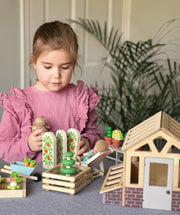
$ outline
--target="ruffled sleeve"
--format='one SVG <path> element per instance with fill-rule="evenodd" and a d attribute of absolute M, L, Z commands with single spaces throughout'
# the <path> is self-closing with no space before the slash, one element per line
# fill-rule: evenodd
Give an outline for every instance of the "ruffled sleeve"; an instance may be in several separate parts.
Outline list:
<path fill-rule="evenodd" d="M 77 104 L 76 113 L 76 121 L 77 129 L 80 131 L 81 135 L 81 136 L 86 137 L 88 138 L 91 144 L 91 147 L 93 147 L 95 143 L 98 139 L 100 134 L 99 130 L 97 127 L 97 115 L 94 109 L 97 105 L 99 101 L 99 98 L 97 94 L 97 89 L 96 87 L 92 87 L 88 90 L 87 90 L 83 81 L 78 81 L 77 87 L 76 98 L 76 106 Z"/>
<path fill-rule="evenodd" d="M 81 132 L 85 127 L 86 122 L 88 119 L 87 113 L 88 113 L 89 98 L 89 94 L 87 90 L 86 89 L 85 85 L 82 81 L 78 81 L 77 89 L 75 98 L 76 102 L 76 123 L 78 127 L 78 130 Z"/>
<path fill-rule="evenodd" d="M 28 126 L 30 127 L 32 123 L 31 121 L 32 119 L 32 110 L 29 104 L 28 104 L 26 96 L 23 90 L 13 87 L 10 90 L 11 96 L 5 93 L 1 93 L 1 104 L 2 108 L 10 114 L 16 119 L 18 124 L 22 123 L 22 122 L 26 121 L 26 124 L 30 125 Z"/>
<path fill-rule="evenodd" d="M 17 88 L 12 87 L 10 91 L 12 94 L 11 96 L 7 95 L 9 94 L 1 93 L 1 104 L 4 110 L 0 126 L 0 158 L 10 163 L 16 160 L 21 160 L 22 162 L 24 158 L 27 157 L 34 159 L 37 153 L 31 151 L 27 143 L 31 130 L 30 125 L 31 127 L 32 110 L 29 104 L 28 105 L 26 94 L 21 90 Z"/>
<path fill-rule="evenodd" d="M 94 109 L 97 105 L 99 103 L 99 99 L 100 100 L 98 95 L 97 94 L 98 88 L 96 87 L 91 87 L 89 91 L 89 109 L 90 111 Z"/>
<path fill-rule="evenodd" d="M 88 120 L 88 112 L 92 111 L 95 108 L 99 101 L 99 98 L 97 94 L 97 89 L 96 87 L 92 87 L 88 90 L 87 90 L 85 85 L 83 81 L 78 81 L 77 88 L 76 100 L 77 106 L 77 115 L 76 117 L 77 123 L 79 126 L 79 130 L 81 131 L 86 127 L 86 123 Z"/>

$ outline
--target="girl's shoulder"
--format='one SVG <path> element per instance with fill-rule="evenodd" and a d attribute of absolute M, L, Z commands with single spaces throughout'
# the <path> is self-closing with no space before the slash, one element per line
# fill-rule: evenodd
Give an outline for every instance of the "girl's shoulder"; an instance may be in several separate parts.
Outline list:
<path fill-rule="evenodd" d="M 25 101 L 26 99 L 26 95 L 24 91 L 25 90 L 18 89 L 20 88 L 12 87 L 11 88 L 9 92 L 10 92 L 10 95 L 6 93 L 2 92 L 0 95 L 1 99 L 1 104 L 3 107 L 11 103 L 14 103 L 20 101 L 18 102 Z"/>

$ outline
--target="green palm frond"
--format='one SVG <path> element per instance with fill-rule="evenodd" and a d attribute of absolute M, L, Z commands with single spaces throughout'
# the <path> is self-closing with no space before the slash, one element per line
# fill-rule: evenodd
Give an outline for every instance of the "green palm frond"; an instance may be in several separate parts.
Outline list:
<path fill-rule="evenodd" d="M 96 38 L 106 51 L 107 54 L 104 58 L 104 65 L 111 70 L 112 86 L 108 87 L 103 86 L 99 91 L 100 101 L 97 108 L 98 118 L 99 116 L 99 122 L 106 125 L 110 125 L 113 129 L 118 128 L 125 132 L 126 132 L 131 128 L 159 111 L 164 111 L 169 114 L 175 119 L 180 121 L 180 87 L 179 80 L 180 68 L 179 63 L 170 61 L 170 59 L 166 59 L 164 63 L 157 59 L 161 59 L 161 54 L 164 54 L 161 48 L 167 45 L 161 42 L 164 35 L 165 35 L 172 30 L 166 29 L 174 22 L 172 20 L 163 25 L 159 30 L 155 36 L 157 41 L 150 39 L 146 41 L 139 41 L 136 43 L 129 41 L 122 42 L 120 30 L 113 27 L 109 30 L 106 21 L 102 27 L 97 20 L 90 20 L 81 18 L 81 19 L 71 21 Z M 159 40 L 157 37 L 159 34 Z"/>

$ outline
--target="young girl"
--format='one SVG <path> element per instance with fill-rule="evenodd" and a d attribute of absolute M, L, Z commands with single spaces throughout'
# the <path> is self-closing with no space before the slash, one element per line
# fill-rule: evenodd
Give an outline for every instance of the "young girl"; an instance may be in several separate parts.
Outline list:
<path fill-rule="evenodd" d="M 3 116 L 0 126 L 0 158 L 10 163 L 11 162 L 16 160 L 20 161 L 27 157 L 40 162 L 42 161 L 42 135 L 46 130 L 42 129 L 38 129 L 34 131 L 30 130 L 37 116 L 44 116 L 47 121 L 51 126 L 51 131 L 55 133 L 59 129 L 63 129 L 66 131 L 70 128 L 75 128 L 79 130 L 81 134 L 81 140 L 78 144 L 79 151 L 77 151 L 77 155 L 81 155 L 94 147 L 95 143 L 99 138 L 100 133 L 96 125 L 97 119 L 97 115 L 94 109 L 97 104 L 98 104 L 99 98 L 96 93 L 97 89 L 93 87 L 87 91 L 85 85 L 82 81 L 78 81 L 77 86 L 70 83 L 73 71 L 77 64 L 78 52 L 78 44 L 76 35 L 69 25 L 55 20 L 54 22 L 46 23 L 39 27 L 35 34 L 33 44 L 33 52 L 31 58 L 31 62 L 37 72 L 38 82 L 34 85 L 22 90 L 14 87 L 10 89 L 11 96 L 1 92 L 1 104 L 4 110 Z"/>

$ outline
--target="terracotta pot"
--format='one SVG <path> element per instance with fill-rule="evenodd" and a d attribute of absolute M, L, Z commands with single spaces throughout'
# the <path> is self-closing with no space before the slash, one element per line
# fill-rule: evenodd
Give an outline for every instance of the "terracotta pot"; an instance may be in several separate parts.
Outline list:
<path fill-rule="evenodd" d="M 124 142 L 122 140 L 118 140 L 112 139 L 114 149 L 115 148 L 119 148 L 121 143 Z"/>
<path fill-rule="evenodd" d="M 110 138 L 106 136 L 104 138 L 108 145 L 111 145 L 112 143 L 112 138 Z"/>

